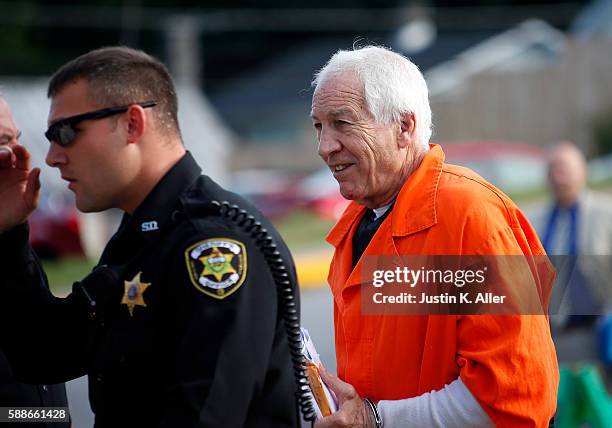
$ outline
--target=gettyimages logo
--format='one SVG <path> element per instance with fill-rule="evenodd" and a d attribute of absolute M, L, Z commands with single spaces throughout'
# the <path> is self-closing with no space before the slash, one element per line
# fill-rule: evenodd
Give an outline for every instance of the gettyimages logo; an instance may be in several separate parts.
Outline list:
<path fill-rule="evenodd" d="M 365 256 L 361 263 L 362 293 L 362 312 L 369 315 L 378 314 L 416 315 L 481 314 L 547 314 L 555 276 L 555 269 L 547 256 L 408 256 L 401 257 L 385 256 Z"/>
<path fill-rule="evenodd" d="M 412 288 L 416 287 L 419 283 L 436 284 L 452 284 L 457 287 L 462 287 L 466 285 L 481 284 L 485 283 L 485 276 L 488 268 L 485 266 L 481 269 L 464 269 L 454 270 L 448 269 L 444 270 L 440 269 L 426 269 L 423 265 L 418 269 L 412 269 L 405 266 L 403 267 L 396 266 L 394 270 L 375 270 L 373 273 L 373 279 L 372 283 L 374 287 L 381 287 L 388 283 L 402 283 Z"/>

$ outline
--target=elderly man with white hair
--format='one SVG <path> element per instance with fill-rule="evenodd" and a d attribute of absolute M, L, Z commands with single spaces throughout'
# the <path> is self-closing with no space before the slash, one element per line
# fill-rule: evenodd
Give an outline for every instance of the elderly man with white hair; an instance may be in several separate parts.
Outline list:
<path fill-rule="evenodd" d="M 311 116 L 318 140 L 318 153 L 338 181 L 341 194 L 352 201 L 326 239 L 336 248 L 328 277 L 334 300 L 334 323 L 338 377 L 322 369 L 322 378 L 338 397 L 339 411 L 315 422 L 315 427 L 435 427 L 547 427 L 555 411 L 558 368 L 545 310 L 540 314 L 479 315 L 453 314 L 391 315 L 367 313 L 363 296 L 368 285 L 365 259 L 369 256 L 434 256 L 445 255 L 518 256 L 535 258 L 546 255 L 535 232 L 511 199 L 469 169 L 446 164 L 442 147 L 429 143 L 432 126 L 426 81 L 416 66 L 404 57 L 384 48 L 370 46 L 350 51 L 338 51 L 315 76 Z M 542 303 L 549 299 L 552 276 L 534 270 L 533 275 Z"/>

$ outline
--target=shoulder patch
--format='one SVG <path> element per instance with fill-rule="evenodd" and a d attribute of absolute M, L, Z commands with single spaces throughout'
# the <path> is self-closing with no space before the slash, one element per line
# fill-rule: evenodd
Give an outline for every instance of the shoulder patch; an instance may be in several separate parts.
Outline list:
<path fill-rule="evenodd" d="M 232 239 L 219 237 L 200 241 L 186 249 L 185 258 L 188 271 L 192 284 L 201 292 L 217 299 L 223 299 L 234 293 L 244 282 L 247 272 L 247 256 L 246 249 L 243 243 Z"/>

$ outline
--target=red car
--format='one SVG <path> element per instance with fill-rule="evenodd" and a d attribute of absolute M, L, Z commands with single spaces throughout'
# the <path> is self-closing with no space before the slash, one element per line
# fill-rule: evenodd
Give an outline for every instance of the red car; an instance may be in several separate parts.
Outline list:
<path fill-rule="evenodd" d="M 300 206 L 301 201 L 298 194 L 295 191 L 295 186 L 299 179 L 299 175 L 276 170 L 245 170 L 234 173 L 232 183 L 231 190 L 241 195 L 251 202 L 267 217 L 271 219 L 277 219 L 289 214 L 294 210 Z"/>
<path fill-rule="evenodd" d="M 42 199 L 39 207 L 31 216 L 29 220 L 30 232 L 30 243 L 40 258 L 54 258 L 67 255 L 80 256 L 84 254 L 83 247 L 81 243 L 79 221 L 78 214 L 73 202 L 61 194 L 54 194 Z"/>
<path fill-rule="evenodd" d="M 338 220 L 350 202 L 341 196 L 339 190 L 339 186 L 328 167 L 323 167 L 306 177 L 300 182 L 297 191 L 301 199 L 309 209 L 321 217 L 332 220 Z"/>

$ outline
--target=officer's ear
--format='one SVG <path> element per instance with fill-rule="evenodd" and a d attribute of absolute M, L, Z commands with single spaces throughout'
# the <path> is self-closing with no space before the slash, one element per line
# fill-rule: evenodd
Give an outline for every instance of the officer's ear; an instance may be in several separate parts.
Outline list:
<path fill-rule="evenodd" d="M 401 115 L 398 133 L 398 148 L 404 148 L 408 146 L 416 140 L 416 117 L 413 112 L 409 112 Z"/>
<path fill-rule="evenodd" d="M 145 132 L 147 126 L 150 126 L 146 112 L 144 108 L 137 104 L 133 104 L 135 105 L 131 105 L 126 113 L 127 123 L 127 143 L 134 143 L 138 142 Z"/>

